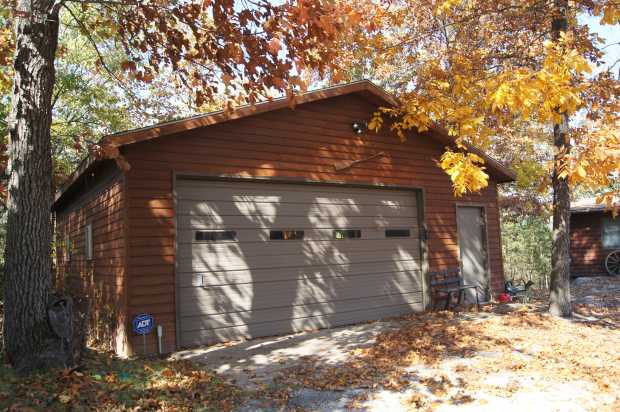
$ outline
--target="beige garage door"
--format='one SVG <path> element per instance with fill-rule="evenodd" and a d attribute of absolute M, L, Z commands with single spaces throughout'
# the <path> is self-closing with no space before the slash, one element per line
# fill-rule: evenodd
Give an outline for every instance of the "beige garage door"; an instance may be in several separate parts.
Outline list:
<path fill-rule="evenodd" d="M 420 272 L 420 246 L 415 192 L 331 186 L 189 180 L 177 180 L 177 307 L 180 345 L 184 347 L 242 338 L 252 338 L 348 324 L 421 310 L 423 282 Z"/>

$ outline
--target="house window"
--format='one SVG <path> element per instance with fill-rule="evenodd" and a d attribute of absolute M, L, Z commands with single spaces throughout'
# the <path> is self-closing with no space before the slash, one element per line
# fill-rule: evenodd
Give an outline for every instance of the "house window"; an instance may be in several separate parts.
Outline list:
<path fill-rule="evenodd" d="M 228 241 L 236 241 L 236 231 L 223 231 L 195 231 L 195 240 L 198 241 L 205 242 Z"/>
<path fill-rule="evenodd" d="M 93 259 L 93 239 L 92 224 L 88 224 L 85 228 L 85 258 L 89 261 Z"/>
<path fill-rule="evenodd" d="M 300 240 L 304 238 L 304 230 L 270 230 L 270 240 Z"/>
<path fill-rule="evenodd" d="M 386 229 L 385 231 L 385 235 L 387 238 L 398 237 L 410 237 L 410 230 L 408 229 Z"/>
<path fill-rule="evenodd" d="M 610 216 L 603 218 L 602 241 L 603 248 L 609 249 L 614 248 L 620 247 L 620 217 L 614 219 Z"/>
<path fill-rule="evenodd" d="M 361 238 L 361 230 L 351 229 L 337 229 L 333 231 L 334 235 L 334 239 L 338 240 L 356 238 Z"/>

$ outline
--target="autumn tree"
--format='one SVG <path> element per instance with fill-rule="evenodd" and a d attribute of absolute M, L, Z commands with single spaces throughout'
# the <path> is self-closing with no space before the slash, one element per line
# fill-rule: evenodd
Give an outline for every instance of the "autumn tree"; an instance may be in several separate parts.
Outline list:
<path fill-rule="evenodd" d="M 488 178 L 482 159 L 466 150 L 462 142 L 468 142 L 488 150 L 498 146 L 516 144 L 518 137 L 534 148 L 538 144 L 553 148 L 553 160 L 541 166 L 547 170 L 545 180 L 551 183 L 553 196 L 553 244 L 550 313 L 570 317 L 569 262 L 569 219 L 570 189 L 576 185 L 587 187 L 612 187 L 620 168 L 619 135 L 620 84 L 611 71 L 603 69 L 604 50 L 600 38 L 578 18 L 585 15 L 598 16 L 603 24 L 618 25 L 620 17 L 620 3 L 608 0 L 444 0 L 385 1 L 374 15 L 374 31 L 357 31 L 351 35 L 351 46 L 341 53 L 342 64 L 349 66 L 352 73 L 367 72 L 384 80 L 399 96 L 402 103 L 398 108 L 385 108 L 376 114 L 370 123 L 371 128 L 380 128 L 386 116 L 393 117 L 392 130 L 404 140 L 407 130 L 425 131 L 438 123 L 457 139 L 455 147 L 447 148 L 438 164 L 451 176 L 456 196 L 487 186 Z M 600 194 L 600 200 L 610 205 L 614 195 L 612 190 Z M 533 127 L 544 133 L 521 134 L 522 131 Z M 394 69 L 402 72 L 395 78 Z"/>
<path fill-rule="evenodd" d="M 92 33 L 118 42 L 124 53 L 122 68 L 138 81 L 150 83 L 161 73 L 166 73 L 177 84 L 186 88 L 195 98 L 196 105 L 201 106 L 223 92 L 230 97 L 225 103 L 228 109 L 237 103 L 253 103 L 275 90 L 292 92 L 306 89 L 300 73 L 310 69 L 322 74 L 334 64 L 338 34 L 351 22 L 355 22 L 357 13 L 347 5 L 332 1 L 285 1 L 274 4 L 265 0 L 251 2 L 227 0 L 185 1 L 123 1 L 21 0 L 5 2 L 3 10 L 9 10 L 13 31 L 0 46 L 0 58 L 12 59 L 13 77 L 11 108 L 7 123 L 9 133 L 7 242 L 5 253 L 4 337 L 7 354 L 13 365 L 22 371 L 62 363 L 50 355 L 49 331 L 46 325 L 46 307 L 51 288 L 51 256 L 52 225 L 50 215 L 53 192 L 50 134 L 53 93 L 56 80 L 55 63 L 59 46 L 59 28 L 68 14 L 86 35 Z M 100 149 L 99 153 L 118 157 L 118 150 L 109 147 Z M 80 13 L 92 11 L 87 22 L 80 18 Z M 8 57 L 7 49 L 13 51 L 12 57 Z M 104 63 L 98 55 L 97 64 Z M 96 41 L 90 45 L 97 50 Z"/>
<path fill-rule="evenodd" d="M 127 57 L 114 37 L 107 31 L 90 29 L 96 26 L 98 15 L 96 9 L 71 8 L 72 13 L 60 13 L 59 46 L 55 60 L 56 78 L 52 100 L 51 146 L 54 171 L 54 186 L 63 182 L 88 153 L 88 149 L 104 135 L 128 129 L 137 124 L 146 125 L 203 112 L 221 109 L 223 96 L 215 96 L 208 104 L 196 105 L 195 97 L 190 90 L 180 90 L 169 73 L 161 73 L 149 83 L 137 80 L 131 72 L 126 72 L 121 68 Z M 0 188 L 7 187 L 5 179 L 7 123 L 11 97 L 12 66 L 5 61 L 0 68 Z M 6 28 L 6 34 L 10 35 L 9 10 L 4 10 L 5 14 L 0 13 L 0 27 Z M 3 190 L 0 194 L 0 226 L 3 226 L 6 194 Z M 0 243 L 4 244 L 2 237 L 3 227 L 0 231 Z"/>
<path fill-rule="evenodd" d="M 87 147 L 101 135 L 129 128 L 136 120 L 136 105 L 131 105 L 117 79 L 113 78 L 97 64 L 96 52 L 89 47 L 89 37 L 82 34 L 78 25 L 65 14 L 59 33 L 60 48 L 56 60 L 56 80 L 52 100 L 51 148 L 53 163 L 53 185 L 60 184 L 74 169 L 87 153 Z M 7 121 L 11 100 L 12 66 L 9 62 L 11 55 L 5 52 L 5 59 L 0 67 L 0 251 L 0 277 L 4 263 L 5 227 L 6 219 L 6 153 L 8 137 Z M 108 67 L 114 69 L 114 76 L 126 78 L 120 69 L 122 50 L 104 46 L 99 48 Z M 4 41 L 8 40 L 6 51 L 11 50 L 10 9 L 0 9 L 0 27 L 3 31 L 0 37 Z M 87 21 L 86 12 L 80 12 L 80 18 Z M 123 84 L 128 83 L 126 87 L 133 87 L 132 83 L 124 79 Z M 144 97 L 151 97 L 148 93 Z"/>
<path fill-rule="evenodd" d="M 51 129 L 52 155 L 54 166 L 54 184 L 60 184 L 73 171 L 88 153 L 89 148 L 99 140 L 101 136 L 132 128 L 136 125 L 148 125 L 198 113 L 220 109 L 223 96 L 214 96 L 208 103 L 201 106 L 196 105 L 195 96 L 189 89 L 178 87 L 168 70 L 163 70 L 149 82 L 137 80 L 132 72 L 125 72 L 122 67 L 126 61 L 126 54 L 111 31 L 98 26 L 99 14 L 96 9 L 71 7 L 70 12 L 60 13 L 59 46 L 55 59 L 56 78 L 52 101 L 52 124 Z M 0 97 L 3 91 L 0 87 Z"/>

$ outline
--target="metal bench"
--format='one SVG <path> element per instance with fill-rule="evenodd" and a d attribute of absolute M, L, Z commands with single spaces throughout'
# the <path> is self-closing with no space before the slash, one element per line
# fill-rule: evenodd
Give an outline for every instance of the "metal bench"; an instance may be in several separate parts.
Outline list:
<path fill-rule="evenodd" d="M 518 286 L 514 285 L 513 280 L 505 281 L 505 291 L 511 296 L 513 300 L 517 300 L 523 303 L 528 303 L 531 299 L 531 292 L 530 288 L 534 285 L 534 282 L 530 280 L 522 285 Z"/>
<path fill-rule="evenodd" d="M 478 285 L 464 284 L 461 274 L 460 268 L 449 268 L 444 270 L 429 272 L 429 276 L 431 293 L 431 308 L 435 310 L 438 299 L 445 299 L 445 305 L 444 310 L 448 310 L 452 301 L 458 296 L 457 306 L 463 304 L 465 292 L 473 289 L 475 293 L 477 311 L 480 310 L 478 290 Z"/>

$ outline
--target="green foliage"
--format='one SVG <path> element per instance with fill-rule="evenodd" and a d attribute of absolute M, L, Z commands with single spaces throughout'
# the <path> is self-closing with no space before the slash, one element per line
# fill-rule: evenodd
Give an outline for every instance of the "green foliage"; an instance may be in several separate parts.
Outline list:
<path fill-rule="evenodd" d="M 538 287 L 547 288 L 550 271 L 552 236 L 549 217 L 542 215 L 520 216 L 516 217 L 505 212 L 502 219 L 502 242 L 504 261 L 504 269 L 506 278 L 521 281 L 533 280 Z"/>
<path fill-rule="evenodd" d="M 52 151 L 54 166 L 54 183 L 59 184 L 77 165 L 86 154 L 88 146 L 97 139 L 98 135 L 112 132 L 130 127 L 131 123 L 127 115 L 126 104 L 119 93 L 114 80 L 104 75 L 97 69 L 95 52 L 89 45 L 85 37 L 77 32 L 75 28 L 67 26 L 60 32 L 60 40 L 63 45 L 60 51 L 56 66 L 56 82 L 53 97 Z M 6 198 L 5 190 L 7 181 L 6 169 L 8 134 L 7 118 L 10 111 L 10 99 L 11 85 L 9 81 L 0 82 L 0 276 L 4 261 Z M 0 67 L 3 77 L 10 77 L 10 67 Z M 114 51 L 106 52 L 106 56 L 113 57 Z"/>
<path fill-rule="evenodd" d="M 220 107 L 216 101 L 202 107 L 195 107 L 193 95 L 179 92 L 179 85 L 173 84 L 167 76 L 163 74 L 147 84 L 127 77 L 121 66 L 127 57 L 119 44 L 110 39 L 109 35 L 97 30 L 85 32 L 65 11 L 61 16 L 62 23 L 59 35 L 59 48 L 56 61 L 56 80 L 52 104 L 53 121 L 51 130 L 52 152 L 54 167 L 54 185 L 59 186 L 86 155 L 89 147 L 104 135 L 181 116 L 187 116 L 197 112 L 214 110 Z M 6 182 L 6 151 L 8 140 L 7 116 L 10 110 L 10 100 L 12 69 L 9 64 L 0 66 L 0 276 L 3 263 L 4 249 Z M 86 11 L 75 9 L 85 28 L 97 27 L 95 10 Z M 0 30 L 11 25 L 0 9 Z M 4 40 L 0 31 L 0 43 Z"/>
<path fill-rule="evenodd" d="M 202 107 L 195 106 L 195 95 L 180 91 L 183 86 L 171 80 L 171 73 L 164 70 L 148 83 L 137 80 L 125 72 L 122 66 L 127 57 L 125 52 L 112 34 L 98 26 L 99 16 L 94 8 L 83 10 L 72 6 L 73 13 L 80 19 L 80 25 L 64 8 L 61 14 L 62 22 L 59 37 L 59 47 L 56 60 L 56 80 L 52 103 L 53 121 L 51 131 L 54 168 L 54 182 L 57 186 L 72 172 L 86 155 L 89 147 L 105 135 L 139 126 L 146 125 L 221 108 L 220 101 L 216 99 Z M 11 81 L 0 82 L 0 157 L 5 155 L 6 136 L 8 132 L 6 121 L 10 108 Z M 12 78 L 11 67 L 0 67 L 0 79 Z M 4 181 L 2 177 L 5 159 L 0 158 L 0 190 Z M 5 21 L 0 13 L 0 29 Z"/>
<path fill-rule="evenodd" d="M 95 142 L 101 135 L 128 128 L 131 124 L 128 114 L 127 103 L 118 89 L 117 82 L 101 69 L 97 62 L 98 56 L 87 38 L 75 28 L 66 24 L 61 31 L 59 40 L 62 45 L 56 65 L 56 81 L 53 99 L 52 147 L 55 170 L 56 183 L 64 179 L 77 165 L 85 155 L 88 147 Z M 117 50 L 102 48 L 105 57 L 114 68 L 114 61 L 119 59 Z"/>

